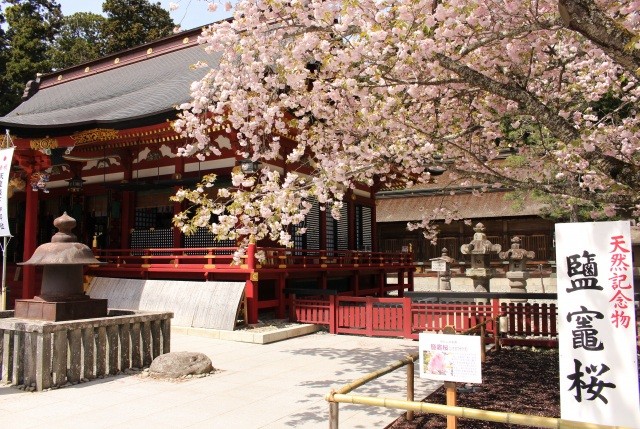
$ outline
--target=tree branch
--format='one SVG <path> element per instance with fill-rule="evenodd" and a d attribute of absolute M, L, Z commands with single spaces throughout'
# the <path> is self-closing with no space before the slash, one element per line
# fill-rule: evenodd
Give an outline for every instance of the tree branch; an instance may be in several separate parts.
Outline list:
<path fill-rule="evenodd" d="M 640 79 L 640 50 L 634 46 L 638 36 L 624 27 L 608 16 L 597 6 L 593 0 L 558 0 L 559 12 L 567 28 L 579 33 L 594 43 L 626 70 L 634 76 Z"/>

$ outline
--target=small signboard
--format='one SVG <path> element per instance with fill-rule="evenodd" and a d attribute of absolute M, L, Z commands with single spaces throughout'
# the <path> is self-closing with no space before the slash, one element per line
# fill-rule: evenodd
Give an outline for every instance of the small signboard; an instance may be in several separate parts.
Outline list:
<path fill-rule="evenodd" d="M 431 271 L 444 272 L 446 271 L 447 265 L 446 261 L 442 259 L 432 259 L 431 262 Z"/>
<path fill-rule="evenodd" d="M 419 355 L 420 377 L 433 380 L 467 383 L 482 383 L 481 364 L 481 338 L 478 336 L 420 333 L 419 338 Z"/>
<path fill-rule="evenodd" d="M 630 225 L 628 221 L 598 222 L 556 224 L 556 239 L 559 344 L 560 366 L 560 398 L 562 419 L 605 425 L 640 428 L 640 404 L 638 384 L 636 335 Z"/>

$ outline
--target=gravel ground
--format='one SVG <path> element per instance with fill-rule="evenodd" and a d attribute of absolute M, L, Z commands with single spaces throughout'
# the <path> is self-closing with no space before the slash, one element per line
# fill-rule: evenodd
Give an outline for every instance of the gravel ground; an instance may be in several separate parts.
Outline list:
<path fill-rule="evenodd" d="M 498 352 L 489 352 L 482 368 L 483 383 L 474 387 L 473 391 L 459 389 L 457 397 L 458 401 L 457 405 L 462 407 L 549 417 L 560 417 L 559 364 L 558 349 L 537 350 L 526 348 L 504 348 Z M 385 429 L 446 429 L 446 416 L 416 413 L 414 420 L 408 423 L 403 415 Z M 520 429 L 525 426 L 459 418 L 458 429 Z M 425 402 L 446 404 L 445 389 L 441 387 L 424 400 Z"/>
<path fill-rule="evenodd" d="M 483 383 L 471 389 L 458 389 L 457 406 L 497 411 L 553 417 L 560 417 L 558 355 L 557 350 L 544 350 L 534 351 L 527 349 L 504 348 L 500 351 L 487 353 L 487 359 L 482 368 Z M 446 428 L 446 416 L 416 413 L 414 420 L 410 423 L 402 416 L 387 428 L 389 429 Z M 458 429 L 491 429 L 522 428 L 522 426 L 459 418 Z M 426 398 L 425 402 L 446 404 L 444 387 L 442 387 Z"/>

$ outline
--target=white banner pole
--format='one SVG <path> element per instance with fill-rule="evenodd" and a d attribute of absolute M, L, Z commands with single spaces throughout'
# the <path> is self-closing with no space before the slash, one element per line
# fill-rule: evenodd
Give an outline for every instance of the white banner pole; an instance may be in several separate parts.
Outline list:
<path fill-rule="evenodd" d="M 1 291 L 0 302 L 1 310 L 5 311 L 7 308 L 7 294 L 6 281 L 7 259 L 7 246 L 11 236 L 8 221 L 8 185 L 12 159 L 13 157 L 13 146 L 8 128 L 5 137 L 3 141 L 2 150 L 6 155 L 0 157 L 0 222 L 0 231 L 3 237 L 2 254 L 2 270 Z"/>
<path fill-rule="evenodd" d="M 1 310 L 3 311 L 7 310 L 7 295 L 6 278 L 7 260 L 7 256 L 6 251 L 8 243 L 10 237 L 4 236 L 3 239 L 2 254 L 3 252 L 2 263 L 2 273 L 1 296 L 1 300 L 0 304 L 1 306 Z"/>

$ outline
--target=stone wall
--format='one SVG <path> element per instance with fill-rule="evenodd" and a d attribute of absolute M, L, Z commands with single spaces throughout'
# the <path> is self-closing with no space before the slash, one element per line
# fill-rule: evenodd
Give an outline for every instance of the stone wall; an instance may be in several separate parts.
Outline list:
<path fill-rule="evenodd" d="M 127 369 L 147 367 L 155 357 L 170 351 L 170 332 L 172 313 L 110 310 L 108 317 L 60 322 L 51 322 L 13 318 L 13 312 L 0 312 L 0 372 L 2 382 L 39 391 L 108 375 L 114 375 Z"/>

